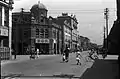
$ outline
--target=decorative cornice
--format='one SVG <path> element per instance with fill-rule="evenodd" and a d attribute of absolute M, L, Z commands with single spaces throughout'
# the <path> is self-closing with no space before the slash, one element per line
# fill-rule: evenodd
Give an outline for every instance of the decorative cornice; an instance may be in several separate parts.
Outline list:
<path fill-rule="evenodd" d="M 8 2 L 0 1 L 0 5 L 1 4 L 8 6 L 10 4 L 6 3 Z"/>
<path fill-rule="evenodd" d="M 13 9 L 12 4 L 2 1 L 0 1 L 0 4 L 3 6 L 5 6 L 11 9 Z"/>

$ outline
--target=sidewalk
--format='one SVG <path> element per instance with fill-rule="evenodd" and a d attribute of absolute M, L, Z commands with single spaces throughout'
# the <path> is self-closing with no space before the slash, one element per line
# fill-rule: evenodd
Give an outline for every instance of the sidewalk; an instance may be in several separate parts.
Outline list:
<path fill-rule="evenodd" d="M 5 65 L 6 64 L 19 62 L 24 61 L 30 60 L 29 56 L 31 55 L 17 55 L 15 60 L 14 58 L 14 55 L 13 55 L 11 60 L 3 60 L 1 61 L 1 65 Z M 50 56 L 56 56 L 54 55 L 39 55 L 39 56 L 38 60 L 40 58 L 44 58 Z"/>
<path fill-rule="evenodd" d="M 109 60 L 111 59 L 107 60 L 106 60 L 99 59 L 95 60 L 95 62 L 91 68 L 86 70 L 86 72 L 82 75 L 81 79 L 119 79 L 118 76 L 119 75 L 118 72 L 119 72 L 118 61 L 116 60 L 111 60 L 113 59 Z"/>

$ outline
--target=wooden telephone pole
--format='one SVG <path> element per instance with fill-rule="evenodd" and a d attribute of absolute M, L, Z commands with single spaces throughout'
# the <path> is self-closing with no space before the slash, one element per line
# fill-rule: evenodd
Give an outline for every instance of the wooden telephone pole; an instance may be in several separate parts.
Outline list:
<path fill-rule="evenodd" d="M 109 9 L 107 7 L 104 11 L 105 18 L 106 22 L 106 36 L 107 36 L 105 40 L 104 39 L 105 44 L 105 48 L 108 49 L 108 17 Z"/>

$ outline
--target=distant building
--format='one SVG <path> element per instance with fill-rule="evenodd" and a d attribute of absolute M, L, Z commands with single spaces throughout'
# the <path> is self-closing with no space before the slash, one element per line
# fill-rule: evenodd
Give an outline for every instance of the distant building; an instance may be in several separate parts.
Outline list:
<path fill-rule="evenodd" d="M 62 29 L 62 49 L 64 50 L 66 46 L 70 48 L 71 50 L 75 50 L 77 46 L 77 25 L 78 23 L 76 17 L 71 15 L 70 17 L 68 14 L 69 13 L 62 13 L 62 16 L 58 16 L 57 18 L 59 21 L 59 25 L 61 25 Z"/>
<path fill-rule="evenodd" d="M 51 45 L 52 49 L 54 48 L 54 53 L 59 54 L 61 54 L 62 44 L 62 27 L 58 24 L 59 20 L 56 18 L 49 17 L 50 23 L 49 25 L 52 26 L 50 29 L 52 35 L 50 36 L 51 40 L 50 44 L 51 42 L 52 44 L 51 43 L 52 47 Z"/>
<path fill-rule="evenodd" d="M 48 10 L 47 9 L 43 4 L 39 2 L 38 4 L 33 5 L 30 11 L 31 12 L 24 12 L 23 8 L 21 12 L 17 12 L 13 13 L 13 35 L 14 33 L 13 38 L 13 47 L 19 55 L 20 54 L 27 54 L 26 50 L 34 50 L 39 49 L 41 53 L 46 54 L 57 54 L 61 53 L 61 45 L 60 47 L 61 43 L 61 26 L 56 23 L 58 22 L 56 18 L 50 17 L 48 19 L 47 14 Z"/>
<path fill-rule="evenodd" d="M 91 43 L 89 38 L 81 36 L 78 36 L 78 40 L 79 48 L 85 50 L 87 50 L 91 48 L 92 47 L 92 43 Z"/>
<path fill-rule="evenodd" d="M 12 12 L 13 6 L 12 8 L 13 1 L 12 0 L 6 1 L 8 0 L 0 0 L 0 53 L 1 59 L 10 59 L 11 55 L 11 35 L 12 31 L 11 33 L 12 27 L 12 17 L 11 14 L 12 16 Z"/>

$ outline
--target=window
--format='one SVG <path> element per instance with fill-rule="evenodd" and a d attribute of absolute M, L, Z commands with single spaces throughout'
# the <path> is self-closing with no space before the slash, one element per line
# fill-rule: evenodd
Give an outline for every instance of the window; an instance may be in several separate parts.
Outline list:
<path fill-rule="evenodd" d="M 14 18 L 14 20 L 16 23 L 18 19 L 16 18 Z"/>
<path fill-rule="evenodd" d="M 0 6 L 0 27 L 2 24 L 2 6 Z"/>
<path fill-rule="evenodd" d="M 59 31 L 59 39 L 62 39 L 62 33 L 63 32 Z"/>
<path fill-rule="evenodd" d="M 1 34 L 1 28 L 0 30 L 0 36 Z"/>
<path fill-rule="evenodd" d="M 44 16 L 44 14 L 45 13 L 41 12 L 41 16 Z"/>
<path fill-rule="evenodd" d="M 27 38 L 28 36 L 28 31 L 26 29 L 24 32 L 24 38 Z"/>
<path fill-rule="evenodd" d="M 40 30 L 40 38 L 44 38 L 44 29 L 42 27 Z"/>
<path fill-rule="evenodd" d="M 9 9 L 7 8 L 5 8 L 5 12 L 4 21 L 5 26 L 9 26 L 9 23 L 8 25 L 9 21 Z"/>
<path fill-rule="evenodd" d="M 36 36 L 40 35 L 39 34 L 39 29 L 36 29 Z"/>
<path fill-rule="evenodd" d="M 45 29 L 45 38 L 48 38 L 49 37 L 49 33 L 48 29 Z"/>
<path fill-rule="evenodd" d="M 56 38 L 56 30 L 53 30 L 53 38 Z"/>
<path fill-rule="evenodd" d="M 41 19 L 41 23 L 42 22 L 45 20 Z"/>

